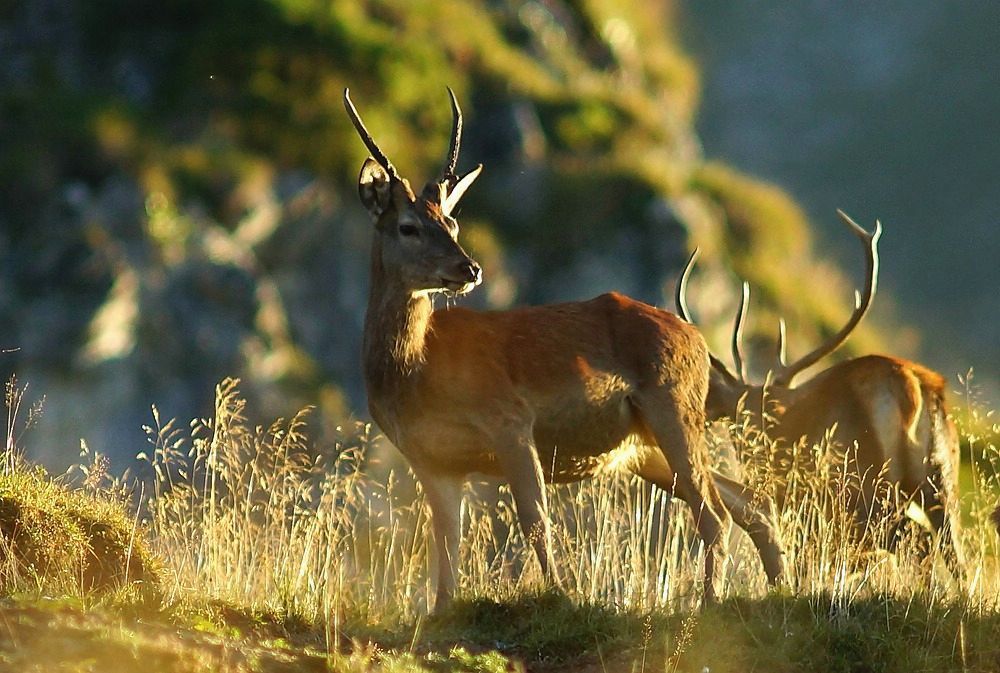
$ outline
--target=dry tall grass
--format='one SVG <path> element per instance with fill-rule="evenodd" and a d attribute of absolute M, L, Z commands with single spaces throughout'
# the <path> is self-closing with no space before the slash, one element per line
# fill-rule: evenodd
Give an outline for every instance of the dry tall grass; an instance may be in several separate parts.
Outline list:
<path fill-rule="evenodd" d="M 158 419 L 148 431 L 155 449 L 147 456 L 158 479 L 147 505 L 153 543 L 172 573 L 165 591 L 179 597 L 194 593 L 244 605 L 283 610 L 325 623 L 331 636 L 348 620 L 390 624 L 413 619 L 424 612 L 431 588 L 425 515 L 421 498 L 413 499 L 411 476 L 391 473 L 380 481 L 365 470 L 374 435 L 367 425 L 348 429 L 332 453 L 317 453 L 305 433 L 308 411 L 264 427 L 249 422 L 235 380 L 219 385 L 214 419 L 193 422 L 189 432 Z M 965 610 L 997 610 L 996 536 L 986 517 L 997 482 L 998 448 L 973 437 L 973 481 L 963 494 L 972 518 L 962 533 L 970 573 L 965 581 L 951 577 L 936 556 L 922 564 L 916 553 L 919 534 L 904 538 L 895 554 L 865 550 L 884 541 L 887 527 L 877 520 L 869 523 L 860 542 L 841 503 L 845 493 L 843 463 L 828 447 L 803 447 L 818 469 L 792 469 L 786 482 L 776 483 L 762 460 L 747 476 L 766 491 L 784 488 L 788 494 L 778 525 L 789 557 L 789 591 L 812 599 L 821 613 L 834 612 L 872 594 L 953 603 Z M 577 485 L 551 488 L 557 561 L 571 597 L 631 611 L 690 609 L 697 604 L 698 542 L 687 508 L 673 504 L 666 494 L 634 479 L 611 475 Z M 496 499 L 468 494 L 461 564 L 461 587 L 466 594 L 508 599 L 541 582 L 518 528 L 509 495 L 502 487 Z M 728 565 L 728 594 L 755 597 L 767 592 L 764 575 L 748 538 L 734 531 Z M 751 442 L 758 455 L 773 450 L 759 437 Z"/>

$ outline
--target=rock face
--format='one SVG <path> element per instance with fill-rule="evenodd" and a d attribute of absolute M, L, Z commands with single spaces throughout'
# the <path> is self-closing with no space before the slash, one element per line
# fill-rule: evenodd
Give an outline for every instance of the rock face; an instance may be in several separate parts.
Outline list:
<path fill-rule="evenodd" d="M 140 9 L 131 2 L 28 2 L 5 11 L 0 36 L 0 346 L 21 350 L 1 355 L 0 366 L 47 396 L 46 410 L 27 448 L 57 467 L 73 460 L 81 437 L 122 464 L 144 446 L 142 427 L 155 403 L 164 417 L 188 418 L 210 414 L 214 385 L 225 376 L 238 376 L 263 415 L 286 415 L 306 404 L 318 404 L 321 418 L 332 425 L 353 411 L 364 416 L 358 354 L 366 293 L 369 225 L 355 195 L 356 175 L 365 153 L 341 107 L 341 92 L 348 85 L 370 128 L 404 174 L 417 184 L 440 171 L 450 125 L 445 85 L 453 86 L 466 112 L 462 163 L 483 162 L 487 171 L 462 203 L 463 240 L 486 269 L 486 285 L 468 300 L 479 307 L 578 298 L 614 288 L 663 305 L 688 249 L 699 244 L 705 253 L 691 300 L 713 342 L 721 345 L 738 284 L 728 268 L 766 290 L 753 309 L 764 331 L 778 311 L 792 318 L 793 339 L 810 340 L 849 312 L 850 287 L 832 267 L 815 263 L 807 221 L 781 191 L 704 160 L 692 125 L 699 92 L 698 70 L 676 45 L 674 8 L 670 2 L 621 3 L 517 2 L 358 3 L 239 0 Z M 809 301 L 799 281 L 806 276 L 833 291 L 837 303 Z M 751 327 L 750 345 L 762 345 Z"/>

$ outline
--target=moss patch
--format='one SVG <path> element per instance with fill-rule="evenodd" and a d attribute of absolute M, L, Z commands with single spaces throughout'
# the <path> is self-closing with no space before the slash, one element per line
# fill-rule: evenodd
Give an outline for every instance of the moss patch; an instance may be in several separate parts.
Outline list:
<path fill-rule="evenodd" d="M 55 483 L 39 471 L 0 475 L 0 585 L 5 592 L 36 588 L 69 592 L 105 591 L 126 588 L 136 591 L 145 600 L 157 599 L 160 593 L 159 564 L 149 552 L 142 534 L 122 506 Z"/>

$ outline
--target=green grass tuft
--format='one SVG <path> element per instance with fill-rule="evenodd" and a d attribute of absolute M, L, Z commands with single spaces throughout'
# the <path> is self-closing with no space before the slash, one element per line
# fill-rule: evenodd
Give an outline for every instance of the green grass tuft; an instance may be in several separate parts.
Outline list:
<path fill-rule="evenodd" d="M 733 671 L 867 671 L 906 672 L 995 671 L 1000 660 L 1000 649 L 996 644 L 1000 634 L 1000 615 L 994 612 L 966 611 L 963 606 L 918 599 L 908 601 L 889 596 L 872 596 L 852 602 L 838 610 L 830 607 L 838 603 L 830 596 L 799 597 L 774 595 L 758 599 L 735 598 L 708 609 L 696 617 L 687 642 L 675 660 L 677 670 L 701 671 L 706 666 L 714 673 Z"/>
<path fill-rule="evenodd" d="M 16 470 L 0 476 L 0 587 L 4 592 L 35 591 L 81 595 L 88 592 L 106 592 L 124 589 L 145 600 L 157 600 L 160 595 L 160 564 L 148 550 L 142 534 L 123 506 L 110 500 L 55 483 L 40 470 L 30 472 Z"/>
<path fill-rule="evenodd" d="M 481 646 L 489 646 L 516 657 L 549 664 L 569 662 L 598 655 L 602 651 L 620 649 L 640 639 L 645 626 L 642 617 L 618 611 L 609 606 L 590 603 L 577 603 L 558 591 L 551 590 L 518 595 L 502 603 L 485 597 L 458 600 L 446 610 L 429 618 L 423 636 L 429 644 L 447 641 L 476 643 Z"/>

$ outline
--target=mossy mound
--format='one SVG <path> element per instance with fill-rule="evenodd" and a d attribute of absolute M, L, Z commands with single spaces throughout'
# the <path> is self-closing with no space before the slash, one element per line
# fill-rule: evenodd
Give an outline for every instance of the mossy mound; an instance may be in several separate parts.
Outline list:
<path fill-rule="evenodd" d="M 157 600 L 160 596 L 160 564 L 149 551 L 142 534 L 124 508 L 112 502 L 54 483 L 41 472 L 17 472 L 0 476 L 0 590 L 6 593 L 36 587 L 44 590 L 100 592 L 122 589 L 134 591 L 144 600 Z"/>

